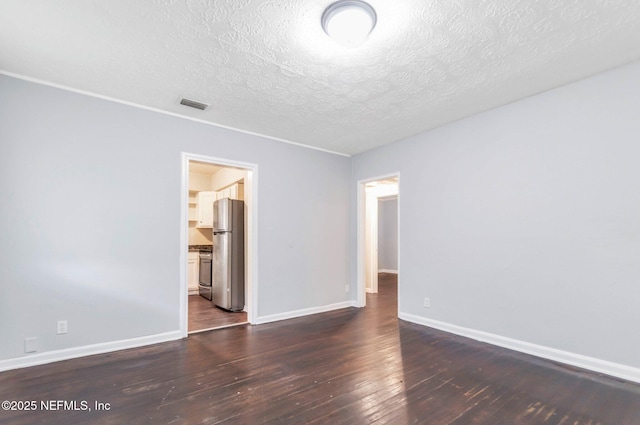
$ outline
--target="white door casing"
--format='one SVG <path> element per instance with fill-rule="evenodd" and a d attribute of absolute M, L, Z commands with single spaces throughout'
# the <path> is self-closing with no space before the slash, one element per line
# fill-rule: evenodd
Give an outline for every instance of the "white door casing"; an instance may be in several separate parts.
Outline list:
<path fill-rule="evenodd" d="M 247 241 L 245 248 L 245 274 L 246 278 L 245 301 L 247 308 L 247 321 L 255 324 L 258 308 L 258 264 L 257 251 L 258 243 L 257 239 L 258 231 L 257 227 L 258 219 L 258 166 L 255 164 L 182 152 L 182 160 L 180 246 L 180 283 L 179 287 L 180 313 L 180 331 L 185 338 L 188 334 L 188 275 L 187 264 L 188 242 L 188 212 L 189 190 L 189 161 L 195 161 L 209 163 L 225 167 L 240 168 L 247 172 L 244 184 L 244 201 L 246 206 L 247 214 L 245 218 Z"/>
<path fill-rule="evenodd" d="M 399 186 L 400 182 L 400 172 L 366 179 L 358 180 L 356 192 L 357 200 L 357 240 L 356 277 L 357 289 L 355 307 L 366 307 L 366 293 L 368 287 L 377 291 L 377 255 L 378 251 L 377 242 L 377 230 L 378 222 L 377 218 L 378 198 L 398 195 L 398 212 L 400 208 Z M 371 193 L 376 195 L 367 197 L 367 185 L 376 182 L 388 181 L 393 179 L 397 180 L 395 185 L 382 185 Z M 398 214 L 398 243 L 400 236 L 400 214 Z M 398 277 L 398 298 L 400 298 L 400 277 Z M 398 248 L 398 270 L 400 270 L 400 253 Z M 375 221 L 372 220 L 375 214 Z M 375 246 L 371 245 L 375 242 Z"/>

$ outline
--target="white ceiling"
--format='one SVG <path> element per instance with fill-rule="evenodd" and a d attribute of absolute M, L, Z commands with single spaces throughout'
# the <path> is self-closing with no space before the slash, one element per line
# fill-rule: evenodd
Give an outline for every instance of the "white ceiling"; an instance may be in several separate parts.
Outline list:
<path fill-rule="evenodd" d="M 55 0 L 1 0 L 0 5 L 0 68 L 3 72 L 174 113 L 249 132 L 347 154 L 358 153 L 515 100 L 640 59 L 640 0 L 368 0 L 377 11 L 378 23 L 366 44 L 356 49 L 343 48 L 327 37 L 320 26 L 321 13 L 334 0 Z M 178 104 L 182 96 L 211 105 L 201 112 Z"/>

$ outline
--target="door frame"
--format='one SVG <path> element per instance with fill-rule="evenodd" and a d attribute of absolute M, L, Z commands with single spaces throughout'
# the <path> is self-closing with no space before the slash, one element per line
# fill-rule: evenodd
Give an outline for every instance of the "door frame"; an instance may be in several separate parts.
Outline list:
<path fill-rule="evenodd" d="M 256 164 L 197 154 L 181 152 L 182 170 L 180 216 L 180 275 L 179 294 L 180 310 L 179 315 L 180 331 L 183 337 L 188 337 L 188 270 L 187 266 L 188 246 L 188 211 L 189 189 L 189 161 L 196 161 L 226 167 L 239 168 L 247 171 L 247 177 L 245 183 L 245 200 L 249 214 L 247 218 L 247 257 L 245 261 L 247 284 L 246 301 L 248 322 L 254 324 L 257 316 L 258 306 L 258 227 L 258 165 Z"/>
<path fill-rule="evenodd" d="M 366 307 L 366 269 L 367 265 L 366 258 L 367 253 L 365 240 L 366 230 L 366 184 L 391 178 L 396 178 L 398 187 L 397 201 L 398 203 L 398 219 L 397 223 L 398 229 L 398 273 L 400 269 L 400 175 L 400 171 L 382 175 L 374 177 L 358 180 L 356 189 L 357 197 L 356 219 L 357 223 L 357 249 L 356 272 L 357 290 L 355 304 L 356 307 Z M 400 283 L 400 277 L 398 274 L 398 307 L 399 304 L 401 288 Z M 377 250 L 377 240 L 375 249 Z M 377 257 L 375 262 L 377 265 Z"/>
<path fill-rule="evenodd" d="M 374 188 L 369 188 L 372 193 L 370 195 L 365 183 L 365 229 L 365 238 L 364 242 L 365 256 L 365 271 L 364 275 L 365 293 L 367 292 L 367 272 L 369 273 L 371 281 L 370 289 L 370 293 L 378 293 L 378 278 L 377 274 L 378 268 L 378 256 L 379 252 L 378 245 L 379 241 L 378 236 L 379 217 L 378 212 L 378 197 L 373 192 Z M 367 235 L 369 238 L 369 244 L 367 244 Z"/>

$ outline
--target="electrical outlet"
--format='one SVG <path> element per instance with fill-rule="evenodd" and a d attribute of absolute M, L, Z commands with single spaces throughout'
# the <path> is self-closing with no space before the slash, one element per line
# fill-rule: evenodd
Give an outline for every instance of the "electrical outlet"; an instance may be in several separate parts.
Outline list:
<path fill-rule="evenodd" d="M 345 285 L 345 292 L 348 293 L 350 292 L 350 285 Z"/>
<path fill-rule="evenodd" d="M 29 338 L 25 338 L 24 343 L 24 349 L 25 353 L 37 352 L 37 338 L 35 337 L 31 337 Z"/>
<path fill-rule="evenodd" d="M 57 334 L 64 334 L 68 333 L 68 324 L 67 320 L 61 320 L 57 322 Z"/>
<path fill-rule="evenodd" d="M 430 308 L 430 299 L 426 297 L 424 299 L 423 306 L 426 308 Z"/>

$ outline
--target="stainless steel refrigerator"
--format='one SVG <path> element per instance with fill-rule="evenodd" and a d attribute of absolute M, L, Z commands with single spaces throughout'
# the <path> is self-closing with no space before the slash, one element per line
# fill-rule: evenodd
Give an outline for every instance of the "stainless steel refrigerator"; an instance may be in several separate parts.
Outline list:
<path fill-rule="evenodd" d="M 214 202 L 213 209 L 213 249 L 212 268 L 213 272 L 212 287 L 212 302 L 221 308 L 231 311 L 240 311 L 244 309 L 245 297 L 244 298 L 245 284 L 244 239 L 244 201 L 223 198 Z"/>

